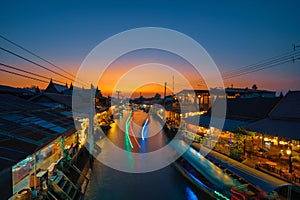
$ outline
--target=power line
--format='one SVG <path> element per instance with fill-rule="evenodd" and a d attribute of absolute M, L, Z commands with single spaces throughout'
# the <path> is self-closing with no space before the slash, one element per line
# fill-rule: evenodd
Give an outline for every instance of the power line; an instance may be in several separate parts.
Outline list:
<path fill-rule="evenodd" d="M 294 61 L 299 59 L 300 53 L 299 51 L 293 51 L 291 54 L 291 52 L 283 54 L 279 56 L 275 56 L 271 58 L 261 61 L 256 64 L 249 65 L 245 67 L 235 70 L 233 70 L 223 74 L 223 79 L 229 79 L 231 78 L 240 76 L 255 72 L 270 68 L 275 66 L 289 62 Z"/>
<path fill-rule="evenodd" d="M 283 64 L 293 61 L 291 60 L 288 60 L 284 61 L 272 64 L 273 65 L 268 65 L 264 67 L 258 68 L 251 71 L 245 72 L 238 74 L 230 76 L 223 78 L 224 79 L 230 79 L 236 77 L 245 75 L 255 72 L 270 68 Z"/>
<path fill-rule="evenodd" d="M 1 38 L 10 43 L 21 49 L 34 56 L 38 58 L 52 66 L 62 71 L 70 76 L 74 78 L 76 78 L 76 76 L 70 73 L 58 66 L 44 58 L 40 56 L 26 48 L 16 43 L 1 35 L 0 36 Z M 88 82 L 82 81 L 85 83 L 86 83 Z"/>
<path fill-rule="evenodd" d="M 24 60 L 33 64 L 37 66 L 53 73 L 67 79 L 72 81 L 73 82 L 74 80 L 67 77 L 57 72 L 50 69 L 35 62 L 22 56 L 15 53 L 11 51 L 4 48 L 0 47 L 0 50 L 4 51 L 15 56 Z M 83 85 L 85 85 L 84 83 Z"/>
<path fill-rule="evenodd" d="M 254 67 L 244 71 L 242 71 L 238 73 L 229 75 L 224 77 L 223 79 L 229 79 L 231 78 L 240 76 L 255 72 L 270 68 L 277 66 L 281 64 L 287 63 L 299 59 L 299 58 L 290 57 L 290 58 L 285 59 L 274 62 L 272 62 L 258 66 Z"/>
<path fill-rule="evenodd" d="M 287 58 L 269 62 L 258 66 L 251 67 L 245 70 L 242 70 L 236 73 L 228 74 L 227 76 L 223 76 L 224 79 L 226 79 L 239 76 L 250 73 L 257 71 L 260 71 L 260 69 L 264 69 L 271 68 L 268 66 L 277 66 L 277 65 L 289 62 L 296 60 L 294 57 L 289 57 Z"/>
<path fill-rule="evenodd" d="M 39 56 L 33 52 L 20 45 L 16 43 L 1 35 L 0 36 L 1 38 L 14 45 L 25 51 L 34 56 L 42 60 L 56 68 L 60 70 L 73 77 L 74 78 L 75 78 L 77 77 L 72 74 L 59 67 L 51 62 Z"/>
<path fill-rule="evenodd" d="M 47 83 L 49 82 L 36 78 L 21 74 L 14 72 L 9 71 L 2 69 L 0 69 L 0 71 L 12 74 L 26 78 L 27 78 L 38 81 L 46 83 Z"/>
<path fill-rule="evenodd" d="M 298 50 L 297 52 L 293 51 L 292 52 L 286 53 L 279 56 L 275 56 L 271 58 L 260 61 L 254 64 L 248 65 L 244 67 L 237 69 L 233 70 L 223 73 L 223 76 L 231 76 L 229 75 L 234 74 L 249 70 L 250 69 L 256 68 L 262 65 L 264 65 L 285 59 L 295 56 L 298 56 L 300 52 Z"/>
<path fill-rule="evenodd" d="M 41 75 L 31 72 L 21 69 L 14 67 L 13 66 L 1 63 L 0 64 L 0 65 L 4 66 L 4 67 L 12 69 L 23 72 L 29 74 L 42 78 L 49 80 L 51 79 L 45 76 Z M 52 79 L 55 83 L 56 82 L 64 84 L 64 82 L 58 80 Z"/>
<path fill-rule="evenodd" d="M 33 61 L 28 59 L 13 52 L 4 48 L 0 47 L 0 50 L 4 51 L 13 55 L 17 57 L 27 61 L 37 66 L 53 73 L 60 76 L 72 81 L 74 80 L 72 79 L 71 79 L 59 73 L 47 68 L 48 67 L 45 67 Z"/>

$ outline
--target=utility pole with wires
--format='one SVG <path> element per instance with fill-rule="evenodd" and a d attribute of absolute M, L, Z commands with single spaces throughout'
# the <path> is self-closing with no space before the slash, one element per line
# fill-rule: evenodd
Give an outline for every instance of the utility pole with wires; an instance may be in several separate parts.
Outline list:
<path fill-rule="evenodd" d="M 175 94 L 174 87 L 174 74 L 172 77 L 172 93 Z"/>
<path fill-rule="evenodd" d="M 166 90 L 167 82 L 165 82 L 164 91 L 164 95 L 163 104 L 165 108 L 165 104 L 166 94 Z"/>
<path fill-rule="evenodd" d="M 297 45 L 293 44 L 292 46 L 293 50 L 291 50 L 280 55 L 274 56 L 270 58 L 262 60 L 254 64 L 249 65 L 236 69 L 226 72 L 222 73 L 223 79 L 223 80 L 230 79 L 237 77 L 242 76 L 256 72 L 263 70 L 272 68 L 276 66 L 285 64 L 286 63 L 293 62 L 300 59 L 300 45 Z"/>
<path fill-rule="evenodd" d="M 298 45 L 292 44 L 293 50 L 295 51 L 298 47 L 299 49 L 300 45 Z"/>
<path fill-rule="evenodd" d="M 300 45 L 298 45 L 292 44 L 293 50 L 296 51 L 300 46 Z M 295 61 L 300 59 L 300 57 L 296 58 L 295 59 L 294 55 L 292 60 L 294 64 L 295 62 Z"/>
<path fill-rule="evenodd" d="M 89 111 L 88 115 L 89 117 L 89 125 L 88 130 L 89 142 L 89 146 L 90 162 L 90 166 L 92 169 L 94 158 L 93 156 L 94 152 L 94 107 L 95 89 L 94 87 L 91 83 L 90 88 L 90 94 Z"/>
<path fill-rule="evenodd" d="M 117 95 L 117 106 L 118 110 L 117 108 L 118 112 L 120 112 L 120 107 L 119 109 L 120 105 L 120 95 L 121 91 L 116 91 Z"/>

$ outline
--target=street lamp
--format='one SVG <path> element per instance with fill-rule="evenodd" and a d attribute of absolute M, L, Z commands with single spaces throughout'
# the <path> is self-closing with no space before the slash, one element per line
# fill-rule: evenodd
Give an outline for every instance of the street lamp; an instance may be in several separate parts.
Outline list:
<path fill-rule="evenodd" d="M 288 161 L 289 163 L 289 173 L 292 173 L 292 163 L 291 159 L 292 155 L 292 152 L 289 145 L 289 149 L 286 150 L 286 152 L 289 157 Z"/>

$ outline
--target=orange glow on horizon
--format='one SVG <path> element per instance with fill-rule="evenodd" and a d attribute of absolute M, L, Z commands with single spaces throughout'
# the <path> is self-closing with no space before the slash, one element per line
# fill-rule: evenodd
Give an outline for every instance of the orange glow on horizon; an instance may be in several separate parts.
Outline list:
<path fill-rule="evenodd" d="M 140 91 L 144 97 L 153 97 L 157 93 L 163 94 L 164 90 L 164 85 L 166 81 L 168 87 L 167 92 L 169 94 L 178 92 L 183 89 L 190 89 L 192 84 L 187 78 L 188 73 L 184 74 L 181 74 L 175 70 L 168 66 L 157 63 L 148 63 L 144 64 L 136 61 L 135 62 L 123 63 L 119 63 L 109 66 L 102 75 L 98 83 L 98 88 L 102 90 L 102 94 L 110 96 L 114 96 L 113 92 L 120 91 L 127 96 L 132 95 L 136 97 L 140 97 Z M 173 75 L 175 78 L 174 85 L 176 90 L 172 92 L 170 88 L 173 85 L 172 80 Z"/>
<path fill-rule="evenodd" d="M 253 84 L 257 85 L 259 89 L 271 90 L 279 92 L 282 91 L 286 91 L 288 87 L 291 90 L 298 90 L 297 86 L 290 78 L 275 74 L 270 74 L 270 76 L 266 76 L 265 74 L 254 74 L 252 75 L 243 76 L 224 81 L 225 88 L 230 87 L 233 83 L 233 87 L 246 88 L 246 87 L 251 88 Z M 143 62 L 137 59 L 126 62 L 118 62 L 107 68 L 103 75 L 99 80 L 98 87 L 102 92 L 103 95 L 110 97 L 114 90 L 119 88 L 114 88 L 122 75 L 129 71 L 132 66 L 136 66 L 143 63 Z M 49 80 L 44 80 L 48 83 L 45 83 L 5 73 L 6 72 L 0 72 L 1 81 L 0 84 L 15 87 L 22 88 L 36 86 L 43 90 L 47 87 Z M 134 90 L 134 96 L 138 97 L 141 91 L 143 96 L 148 97 L 154 96 L 157 92 L 163 95 L 163 88 L 155 84 L 151 86 L 138 86 L 140 91 L 133 89 L 124 90 L 121 92 L 125 95 L 130 95 L 132 90 Z M 189 69 L 184 69 L 185 77 L 190 83 L 194 89 L 207 89 L 200 76 L 193 76 L 195 72 Z M 54 75 L 41 69 L 31 66 L 24 65 L 22 69 L 34 72 L 38 74 L 42 74 L 47 77 L 51 77 L 62 82 L 61 85 L 69 84 L 70 86 L 71 81 L 54 74 Z M 58 66 L 65 66 L 64 69 L 72 74 L 76 75 L 78 69 L 80 64 L 63 63 Z M 172 73 L 160 77 L 160 84 L 163 85 L 165 81 L 170 89 L 172 85 Z M 179 81 L 177 76 L 175 76 L 175 93 L 179 92 L 182 89 L 186 89 L 184 85 Z M 147 76 L 159 77 L 161 75 L 154 72 L 147 74 Z M 176 64 L 172 63 L 172 66 L 179 67 Z M 171 90 L 166 93 L 171 94 Z M 23 66 L 17 64 L 15 66 Z M 74 85 L 74 82 L 71 83 Z"/>
<path fill-rule="evenodd" d="M 19 88 L 29 88 L 38 86 L 40 90 L 41 89 L 46 89 L 50 81 L 50 79 L 46 79 L 20 72 L 9 69 L 8 71 L 12 71 L 21 74 L 28 75 L 28 76 L 43 80 L 44 82 L 39 81 L 15 75 L 0 71 L 0 75 L 1 79 L 0 84 L 3 85 Z M 57 80 L 61 82 L 55 82 L 62 85 L 66 85 L 70 86 L 71 82 L 74 86 L 74 81 L 69 80 L 45 70 L 32 65 L 16 63 L 6 63 L 9 65 L 28 71 L 45 76 L 46 77 L 52 78 L 53 80 Z M 65 66 L 61 68 L 76 76 L 77 70 L 79 65 L 74 63 L 61 63 L 57 66 Z M 50 66 L 49 68 L 51 69 L 58 72 L 63 74 L 71 79 L 75 78 L 71 76 L 66 74 L 56 69 L 52 69 Z"/>
<path fill-rule="evenodd" d="M 162 98 L 164 95 L 164 86 L 159 84 L 152 83 L 141 86 L 131 93 L 128 93 L 129 96 L 129 94 L 131 95 L 130 98 L 136 98 L 141 96 L 146 97 L 154 97 L 157 93 L 161 95 Z M 172 90 L 168 87 L 166 87 L 166 95 L 170 95 L 173 94 Z"/>

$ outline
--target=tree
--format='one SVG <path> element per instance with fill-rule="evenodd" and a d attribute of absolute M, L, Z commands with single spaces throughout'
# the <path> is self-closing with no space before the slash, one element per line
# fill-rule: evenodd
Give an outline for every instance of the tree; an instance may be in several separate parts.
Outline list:
<path fill-rule="evenodd" d="M 255 83 L 252 87 L 253 90 L 257 90 L 258 88 L 256 84 Z"/>
<path fill-rule="evenodd" d="M 232 131 L 236 134 L 239 134 L 245 136 L 250 136 L 251 135 L 245 128 L 241 127 L 237 127 L 236 130 Z"/>
<path fill-rule="evenodd" d="M 238 127 L 234 132 L 233 130 L 234 136 L 234 138 L 235 142 L 234 142 L 232 147 L 230 153 L 233 158 L 238 160 L 241 159 L 242 155 L 246 154 L 245 153 L 245 141 L 247 137 L 251 135 L 248 131 L 241 127 Z"/>
<path fill-rule="evenodd" d="M 154 97 L 154 99 L 158 99 L 156 100 L 161 99 L 161 95 L 158 93 L 156 93 Z"/>

